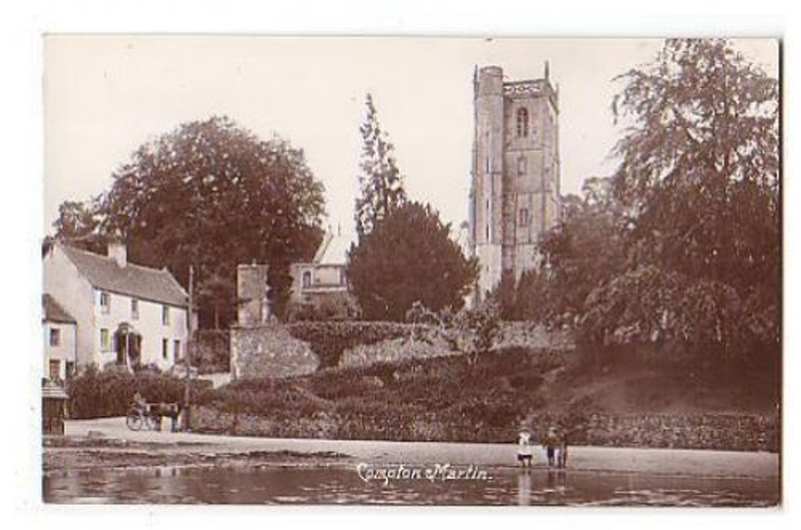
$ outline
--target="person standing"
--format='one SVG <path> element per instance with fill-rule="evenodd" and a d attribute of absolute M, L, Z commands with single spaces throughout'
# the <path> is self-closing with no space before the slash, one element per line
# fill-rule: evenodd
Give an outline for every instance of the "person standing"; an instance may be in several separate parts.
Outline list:
<path fill-rule="evenodd" d="M 558 466 L 561 468 L 565 468 L 567 464 L 569 439 L 568 430 L 564 425 L 561 430 L 560 436 L 559 449 L 559 455 Z"/>
<path fill-rule="evenodd" d="M 522 429 L 519 434 L 518 440 L 517 459 L 523 468 L 531 468 L 532 458 L 531 434 L 526 429 Z"/>
<path fill-rule="evenodd" d="M 556 431 L 554 426 L 549 427 L 549 428 L 543 444 L 546 452 L 549 467 L 553 467 L 555 462 L 555 451 L 557 440 Z"/>

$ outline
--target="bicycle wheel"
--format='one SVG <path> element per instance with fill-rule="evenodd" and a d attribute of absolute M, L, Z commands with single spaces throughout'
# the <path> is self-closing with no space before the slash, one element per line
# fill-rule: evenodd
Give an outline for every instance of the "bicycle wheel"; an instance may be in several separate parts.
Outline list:
<path fill-rule="evenodd" d="M 143 424 L 143 418 L 141 414 L 132 412 L 127 415 L 126 420 L 126 425 L 130 430 L 137 431 L 141 429 Z"/>

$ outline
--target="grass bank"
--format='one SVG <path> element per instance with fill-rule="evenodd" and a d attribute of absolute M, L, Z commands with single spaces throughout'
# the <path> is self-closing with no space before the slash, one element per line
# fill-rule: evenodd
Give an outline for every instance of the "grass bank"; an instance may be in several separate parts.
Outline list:
<path fill-rule="evenodd" d="M 739 450 L 778 450 L 780 437 L 777 405 L 780 388 L 776 374 L 769 370 L 757 373 L 738 371 L 725 378 L 713 371 L 700 372 L 691 366 L 661 366 L 610 360 L 600 365 L 584 362 L 576 352 L 511 348 L 482 356 L 472 365 L 463 357 L 446 357 L 354 368 L 325 370 L 311 375 L 278 381 L 267 379 L 242 380 L 200 396 L 202 405 L 195 415 L 195 429 L 201 432 L 276 437 L 503 443 L 513 440 L 523 422 L 534 428 L 536 437 L 554 421 L 565 421 L 570 426 L 572 443 L 581 445 Z"/>

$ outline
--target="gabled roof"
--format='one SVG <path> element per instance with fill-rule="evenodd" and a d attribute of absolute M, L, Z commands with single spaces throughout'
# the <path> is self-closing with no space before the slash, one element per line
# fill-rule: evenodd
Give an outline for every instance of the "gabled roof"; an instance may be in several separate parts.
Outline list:
<path fill-rule="evenodd" d="M 340 233 L 335 233 L 327 232 L 313 259 L 313 263 L 317 264 L 336 265 L 345 265 L 348 259 L 347 254 L 350 248 L 352 240 Z"/>
<path fill-rule="evenodd" d="M 75 265 L 83 276 L 96 288 L 155 302 L 184 307 L 188 306 L 188 298 L 187 294 L 170 272 L 165 269 L 160 270 L 129 263 L 121 268 L 113 258 L 97 254 L 65 245 L 59 243 L 60 247 Z"/>
<path fill-rule="evenodd" d="M 42 295 L 43 313 L 45 321 L 63 323 L 75 324 L 76 320 L 64 309 L 61 306 L 50 294 L 46 293 Z"/>

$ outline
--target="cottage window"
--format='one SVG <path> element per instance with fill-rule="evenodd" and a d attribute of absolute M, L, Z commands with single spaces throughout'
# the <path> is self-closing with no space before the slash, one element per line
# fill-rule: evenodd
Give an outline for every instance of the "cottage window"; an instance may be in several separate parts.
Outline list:
<path fill-rule="evenodd" d="M 110 294 L 104 291 L 100 291 L 100 304 L 102 313 L 109 313 L 110 309 Z"/>
<path fill-rule="evenodd" d="M 173 358 L 178 360 L 181 356 L 180 350 L 181 346 L 181 344 L 180 340 L 174 340 Z"/>
<path fill-rule="evenodd" d="M 108 351 L 111 349 L 110 338 L 109 330 L 105 328 L 100 328 L 100 335 L 101 351 Z"/>
<path fill-rule="evenodd" d="M 308 288 L 311 286 L 312 280 L 312 276 L 310 271 L 304 271 L 302 277 L 302 287 L 304 288 Z"/>
<path fill-rule="evenodd" d="M 162 340 L 162 356 L 165 361 L 169 358 L 169 340 L 165 338 L 163 339 Z"/>
<path fill-rule="evenodd" d="M 132 300 L 131 298 L 131 316 L 132 320 L 138 320 L 139 318 L 139 308 L 138 299 L 133 298 Z"/>
<path fill-rule="evenodd" d="M 59 346 L 61 341 L 60 340 L 60 329 L 56 328 L 50 328 L 50 336 L 49 338 L 50 346 L 55 347 Z"/>
<path fill-rule="evenodd" d="M 528 110 L 522 107 L 517 110 L 517 120 L 516 124 L 517 128 L 517 137 L 524 137 L 528 136 L 529 123 L 529 119 Z"/>
<path fill-rule="evenodd" d="M 170 324 L 170 310 L 169 306 L 163 304 L 162 309 L 162 324 L 166 326 Z"/>

